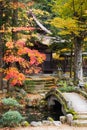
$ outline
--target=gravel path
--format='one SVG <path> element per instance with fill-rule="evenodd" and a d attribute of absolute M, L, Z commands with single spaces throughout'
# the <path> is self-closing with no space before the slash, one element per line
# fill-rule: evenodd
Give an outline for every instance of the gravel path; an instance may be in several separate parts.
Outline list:
<path fill-rule="evenodd" d="M 21 128 L 22 127 L 16 128 L 6 128 L 0 129 L 1 130 L 87 130 L 87 127 L 76 127 L 65 125 L 60 125 L 62 126 L 57 127 L 59 126 L 48 126 L 34 127 L 23 127 Z"/>

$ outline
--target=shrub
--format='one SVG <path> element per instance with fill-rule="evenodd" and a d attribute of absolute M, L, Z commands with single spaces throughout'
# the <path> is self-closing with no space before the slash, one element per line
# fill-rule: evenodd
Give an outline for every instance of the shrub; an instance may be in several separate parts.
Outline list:
<path fill-rule="evenodd" d="M 28 92 L 33 92 L 34 89 L 36 84 L 35 83 L 34 81 L 30 80 L 25 80 L 24 85 L 24 89 Z"/>
<path fill-rule="evenodd" d="M 8 97 L 10 98 L 3 98 L 2 101 L 3 104 L 9 106 L 19 107 L 20 105 L 15 99 Z"/>
<path fill-rule="evenodd" d="M 63 87 L 57 88 L 62 92 L 71 92 L 75 91 L 75 87 L 71 86 L 67 86 L 69 87 Z"/>
<path fill-rule="evenodd" d="M 78 116 L 76 112 L 75 112 L 72 108 L 67 111 L 68 115 L 69 113 L 73 115 L 73 119 L 75 120 L 78 119 Z"/>
<path fill-rule="evenodd" d="M 21 114 L 17 111 L 11 111 L 11 110 L 3 114 L 1 120 L 0 121 L 3 127 L 4 126 L 10 126 L 11 127 L 16 126 L 21 123 L 24 119 Z"/>
<path fill-rule="evenodd" d="M 87 92 L 87 83 L 86 84 L 85 82 L 84 87 Z"/>
<path fill-rule="evenodd" d="M 25 80 L 24 83 L 24 85 L 29 87 L 30 86 L 34 86 L 35 85 L 34 81 L 30 80 Z"/>
<path fill-rule="evenodd" d="M 67 87 L 67 84 L 66 80 L 60 80 L 60 82 L 59 80 L 57 85 L 63 87 Z"/>

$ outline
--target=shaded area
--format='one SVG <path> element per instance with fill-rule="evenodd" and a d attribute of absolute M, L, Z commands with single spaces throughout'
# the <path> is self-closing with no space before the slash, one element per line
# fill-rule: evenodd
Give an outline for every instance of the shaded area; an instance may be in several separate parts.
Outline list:
<path fill-rule="evenodd" d="M 54 100 L 54 105 L 51 105 L 48 110 L 49 112 L 49 117 L 51 117 L 55 120 L 59 120 L 59 117 L 63 115 L 64 115 L 62 111 L 62 106 L 58 101 Z"/>
<path fill-rule="evenodd" d="M 54 100 L 55 104 L 50 106 L 51 107 L 46 106 L 43 108 L 32 108 L 34 107 L 31 108 L 27 108 L 26 113 L 27 117 L 27 121 L 29 122 L 34 121 L 38 121 L 47 120 L 48 117 L 50 117 L 55 120 L 59 120 L 59 118 L 62 114 L 63 116 L 62 108 L 61 110 L 62 107 L 60 103 L 59 102 L 55 100 L 55 102 Z"/>

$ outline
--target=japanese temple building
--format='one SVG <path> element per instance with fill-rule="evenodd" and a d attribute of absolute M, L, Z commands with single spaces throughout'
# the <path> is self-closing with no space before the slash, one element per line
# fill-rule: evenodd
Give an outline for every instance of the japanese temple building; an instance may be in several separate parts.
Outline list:
<path fill-rule="evenodd" d="M 40 29 L 40 31 L 37 31 L 40 33 L 37 33 L 38 37 L 38 39 L 34 44 L 33 48 L 38 50 L 40 52 L 45 54 L 46 56 L 46 60 L 41 64 L 42 72 L 45 73 L 52 73 L 58 70 L 58 67 L 62 66 L 61 67 L 64 73 L 68 71 L 70 71 L 70 53 L 66 53 L 62 55 L 60 55 L 59 59 L 54 59 L 53 57 L 53 53 L 51 49 L 49 47 L 50 42 L 51 44 L 51 39 L 54 37 L 51 37 L 51 33 L 52 34 L 50 30 L 49 30 L 41 24 L 33 13 L 31 9 L 29 12 L 29 14 L 32 18 L 33 16 L 33 19 L 38 27 L 37 28 L 39 27 Z M 84 72 L 87 71 L 87 58 L 85 59 L 83 61 L 83 70 Z M 86 58 L 87 57 L 87 53 L 84 54 L 83 52 L 83 58 L 86 54 Z"/>

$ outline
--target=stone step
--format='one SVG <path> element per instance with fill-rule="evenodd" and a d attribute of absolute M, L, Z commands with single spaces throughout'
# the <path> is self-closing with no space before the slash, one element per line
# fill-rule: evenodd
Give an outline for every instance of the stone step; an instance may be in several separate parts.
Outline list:
<path fill-rule="evenodd" d="M 43 79 L 42 81 L 38 80 L 32 80 L 32 81 L 29 85 L 33 84 L 37 85 L 42 84 L 48 84 L 46 85 L 50 84 L 54 84 L 54 81 L 52 80 L 45 81 L 47 80 L 44 81 Z"/>
<path fill-rule="evenodd" d="M 45 84 L 45 87 L 50 87 L 56 85 L 54 84 Z"/>
<path fill-rule="evenodd" d="M 77 115 L 77 118 L 80 120 L 87 120 L 87 115 Z"/>
<path fill-rule="evenodd" d="M 56 88 L 55 84 L 53 84 L 47 87 L 45 86 L 44 90 L 45 88 L 45 90 L 48 89 Z"/>
<path fill-rule="evenodd" d="M 33 79 L 29 81 L 38 82 L 54 82 L 54 79 L 35 79 L 37 80 Z"/>
<path fill-rule="evenodd" d="M 52 83 L 47 84 L 43 83 L 44 84 L 37 83 L 39 84 L 35 84 L 27 86 L 27 87 L 31 87 L 44 85 L 44 87 L 50 87 L 56 85 Z"/>
<path fill-rule="evenodd" d="M 79 112 L 81 113 L 77 112 L 79 116 L 80 115 L 87 115 L 87 112 Z"/>
<path fill-rule="evenodd" d="M 46 84 L 53 83 L 55 82 L 53 81 L 47 81 Z"/>
<path fill-rule="evenodd" d="M 73 126 L 86 127 L 87 127 L 87 120 L 75 120 L 70 124 Z"/>

